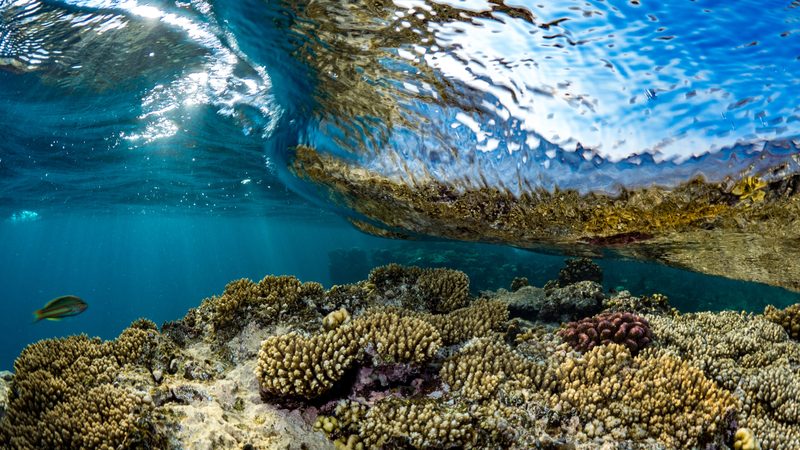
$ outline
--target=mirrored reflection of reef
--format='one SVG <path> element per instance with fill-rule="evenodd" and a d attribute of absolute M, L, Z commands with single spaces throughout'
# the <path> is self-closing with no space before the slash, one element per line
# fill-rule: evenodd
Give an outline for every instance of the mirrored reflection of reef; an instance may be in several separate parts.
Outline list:
<path fill-rule="evenodd" d="M 13 374 L 3 372 L 0 384 L 0 447 L 15 449 L 184 449 L 288 449 L 504 448 L 757 449 L 791 450 L 800 447 L 800 380 L 795 369 L 800 361 L 798 304 L 784 310 L 768 307 L 763 315 L 732 312 L 683 314 L 670 307 L 669 299 L 659 294 L 638 297 L 625 290 L 606 297 L 597 281 L 599 271 L 589 260 L 574 260 L 542 288 L 515 282 L 513 288 L 483 292 L 478 298 L 469 294 L 469 278 L 453 269 L 388 265 L 373 269 L 366 280 L 327 288 L 289 276 L 268 276 L 257 282 L 245 279 L 230 282 L 220 295 L 206 299 L 179 320 L 158 326 L 140 318 L 114 340 L 104 341 L 83 335 L 39 341 L 27 347 L 16 360 Z"/>
<path fill-rule="evenodd" d="M 475 189 L 458 189 L 438 181 L 425 179 L 410 184 L 317 152 L 309 147 L 299 146 L 292 167 L 296 174 L 328 189 L 331 199 L 346 206 L 368 220 L 357 219 L 361 230 L 384 236 L 400 236 L 411 233 L 460 240 L 505 243 L 528 248 L 557 247 L 571 252 L 592 254 L 608 246 L 623 255 L 654 260 L 701 272 L 800 290 L 800 267 L 795 263 L 800 255 L 800 176 L 792 172 L 766 181 L 760 177 L 750 176 L 718 183 L 709 183 L 697 178 L 670 189 L 655 187 L 623 191 L 617 195 L 579 193 L 571 190 L 535 190 L 519 196 L 490 187 Z"/>

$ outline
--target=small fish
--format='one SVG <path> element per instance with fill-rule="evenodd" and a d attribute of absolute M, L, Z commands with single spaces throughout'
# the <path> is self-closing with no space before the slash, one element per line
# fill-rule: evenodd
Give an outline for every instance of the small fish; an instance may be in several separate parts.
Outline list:
<path fill-rule="evenodd" d="M 88 304 L 79 297 L 71 295 L 67 295 L 54 299 L 48 303 L 41 309 L 34 312 L 36 318 L 34 323 L 44 319 L 57 321 L 65 317 L 73 316 L 81 313 L 87 309 Z"/>

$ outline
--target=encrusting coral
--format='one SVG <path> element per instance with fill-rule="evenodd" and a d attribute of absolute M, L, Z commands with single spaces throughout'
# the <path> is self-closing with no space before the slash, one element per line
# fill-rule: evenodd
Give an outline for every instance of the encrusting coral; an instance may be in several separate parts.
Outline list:
<path fill-rule="evenodd" d="M 634 356 L 653 341 L 653 335 L 647 319 L 627 312 L 610 312 L 566 324 L 558 333 L 566 343 L 576 350 L 586 352 L 599 345 L 605 345 L 614 343 L 625 345 Z"/>

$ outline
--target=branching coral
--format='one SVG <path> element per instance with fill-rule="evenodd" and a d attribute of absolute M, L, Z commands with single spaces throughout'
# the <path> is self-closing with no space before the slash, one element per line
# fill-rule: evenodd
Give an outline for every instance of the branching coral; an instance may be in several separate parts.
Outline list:
<path fill-rule="evenodd" d="M 417 280 L 417 286 L 420 294 L 426 301 L 429 309 L 433 312 L 446 313 L 462 307 L 467 306 L 469 298 L 469 279 L 465 273 L 455 270 L 438 268 L 426 270 Z"/>
<path fill-rule="evenodd" d="M 558 333 L 568 344 L 578 351 L 585 352 L 599 345 L 604 345 L 615 343 L 624 345 L 635 355 L 642 349 L 651 343 L 654 338 L 648 322 L 645 318 L 626 312 L 604 313 L 590 318 L 586 318 L 576 322 L 570 322 Z"/>
<path fill-rule="evenodd" d="M 670 448 L 696 448 L 714 442 L 727 425 L 738 403 L 732 394 L 718 387 L 699 370 L 673 356 L 647 357 L 640 356 L 633 358 L 626 347 L 616 344 L 596 347 L 581 358 L 567 358 L 557 370 L 563 390 L 559 395 L 561 409 L 574 409 L 582 418 L 585 424 L 583 431 L 589 437 L 605 437 L 617 440 L 634 439 L 639 440 L 651 435 Z"/>
<path fill-rule="evenodd" d="M 473 340 L 468 344 L 457 354 L 445 361 L 440 372 L 441 379 L 454 390 L 470 400 L 488 399 L 494 396 L 498 387 L 503 383 L 512 379 L 527 388 L 549 391 L 555 388 L 555 380 L 554 373 L 545 365 L 528 360 L 512 351 L 510 347 L 495 338 L 486 337 Z"/>
<path fill-rule="evenodd" d="M 369 281 L 373 287 L 372 295 L 382 299 L 381 304 L 391 304 L 411 309 L 425 309 L 431 312 L 444 313 L 466 306 L 469 300 L 469 279 L 463 272 L 455 270 L 442 268 L 422 268 L 411 266 L 403 266 L 396 264 L 389 264 L 372 270 L 369 277 Z"/>
<path fill-rule="evenodd" d="M 314 398 L 329 390 L 342 376 L 356 358 L 360 350 L 359 337 L 352 326 L 344 325 L 330 331 L 307 338 L 295 333 L 271 337 L 263 342 L 258 358 L 256 376 L 263 391 L 269 395 Z"/>
<path fill-rule="evenodd" d="M 764 316 L 769 320 L 780 325 L 784 328 L 791 338 L 796 340 L 800 340 L 800 303 L 789 306 L 782 310 L 780 310 L 769 304 L 764 311 Z"/>
<path fill-rule="evenodd" d="M 361 340 L 361 347 L 373 346 L 377 354 L 385 362 L 421 362 L 431 359 L 441 347 L 441 339 L 436 329 L 426 321 L 412 317 L 402 317 L 396 313 L 380 312 L 358 319 L 354 325 Z"/>
<path fill-rule="evenodd" d="M 476 439 L 476 433 L 472 425 L 473 418 L 466 411 L 451 407 L 433 400 L 423 400 L 413 401 L 392 399 L 378 403 L 366 413 L 361 426 L 361 432 L 366 448 L 393 448 L 409 446 L 413 448 L 467 448 Z"/>
<path fill-rule="evenodd" d="M 143 398 L 117 386 L 119 374 L 128 365 L 152 367 L 153 349 L 162 345 L 158 343 L 158 332 L 153 329 L 152 322 L 140 320 L 124 331 L 117 340 L 105 342 L 82 335 L 61 339 L 46 340 L 27 346 L 15 363 L 15 376 L 7 414 L 0 423 L 0 442 L 5 448 L 34 449 L 56 448 L 67 449 L 96 448 L 100 449 L 133 448 L 139 445 L 150 448 L 163 446 L 162 437 L 153 431 L 153 405 L 145 402 Z"/>
<path fill-rule="evenodd" d="M 623 311 L 634 312 L 640 314 L 664 314 L 673 315 L 677 314 L 677 310 L 670 306 L 668 297 L 659 293 L 637 297 L 632 295 L 628 290 L 622 290 L 612 297 L 606 298 L 603 302 L 603 306 L 606 311 Z"/>
<path fill-rule="evenodd" d="M 761 316 L 732 312 L 687 314 L 673 317 L 648 316 L 662 348 L 659 352 L 673 354 L 701 369 L 710 377 L 726 388 L 736 393 L 743 405 L 737 416 L 738 424 L 753 431 L 764 448 L 783 450 L 800 448 L 800 405 L 797 399 L 800 394 L 800 381 L 795 368 L 800 361 L 800 346 L 789 338 L 781 326 L 772 322 Z"/>
<path fill-rule="evenodd" d="M 582 281 L 593 281 L 597 283 L 602 283 L 603 277 L 602 269 L 589 258 L 575 258 L 566 260 L 565 265 L 559 272 L 557 283 L 559 287 L 563 287 L 575 283 Z"/>
<path fill-rule="evenodd" d="M 504 302 L 480 301 L 469 307 L 460 309 L 445 315 L 429 315 L 389 308 L 371 311 L 330 331 L 306 337 L 296 333 L 271 337 L 262 343 L 256 374 L 264 392 L 271 396 L 312 398 L 323 394 L 335 384 L 360 356 L 363 349 L 372 348 L 383 362 L 421 362 L 430 359 L 443 343 L 455 343 L 473 337 L 486 335 L 507 318 L 507 310 Z"/>
<path fill-rule="evenodd" d="M 479 300 L 469 307 L 459 309 L 445 315 L 431 315 L 423 318 L 434 326 L 440 333 L 443 343 L 447 345 L 464 341 L 470 338 L 486 336 L 500 324 L 508 319 L 508 307 L 504 302 L 492 300 Z"/>
<path fill-rule="evenodd" d="M 511 285 L 510 286 L 510 292 L 514 292 L 525 286 L 529 286 L 529 281 L 527 277 L 515 277 L 512 281 Z"/>
<path fill-rule="evenodd" d="M 220 296 L 214 296 L 203 301 L 199 308 L 190 311 L 183 320 L 184 324 L 194 331 L 196 335 L 204 334 L 217 341 L 227 340 L 243 328 L 245 324 L 253 321 L 264 325 L 273 324 L 281 318 L 291 319 L 301 322 L 310 323 L 319 316 L 314 305 L 322 302 L 325 292 L 321 285 L 315 282 L 303 283 L 293 276 L 276 276 L 268 275 L 257 283 L 247 279 L 240 279 L 228 283 Z"/>

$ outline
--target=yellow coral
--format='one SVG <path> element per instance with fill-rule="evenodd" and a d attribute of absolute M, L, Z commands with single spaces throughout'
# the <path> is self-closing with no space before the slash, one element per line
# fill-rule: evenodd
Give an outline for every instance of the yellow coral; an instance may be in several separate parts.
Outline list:
<path fill-rule="evenodd" d="M 761 446 L 756 439 L 753 431 L 747 428 L 740 428 L 735 432 L 734 439 L 734 450 L 761 450 Z"/>
<path fill-rule="evenodd" d="M 340 309 L 332 312 L 327 315 L 323 318 L 323 328 L 326 330 L 331 330 L 336 328 L 350 319 L 350 315 L 345 308 Z"/>
<path fill-rule="evenodd" d="M 731 190 L 731 193 L 739 197 L 740 201 L 750 200 L 753 202 L 759 202 L 763 201 L 766 195 L 766 191 L 763 189 L 767 186 L 766 182 L 758 177 L 752 176 L 748 176 L 738 181 Z"/>

